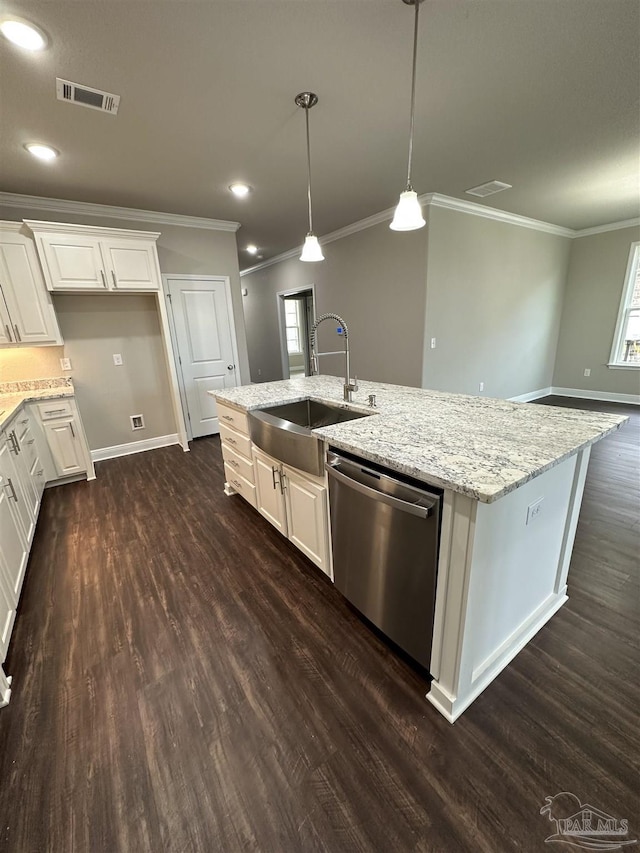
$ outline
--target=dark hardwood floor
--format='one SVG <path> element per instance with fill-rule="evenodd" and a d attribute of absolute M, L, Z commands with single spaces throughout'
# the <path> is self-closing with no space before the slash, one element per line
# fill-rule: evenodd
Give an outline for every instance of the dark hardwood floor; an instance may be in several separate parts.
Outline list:
<path fill-rule="evenodd" d="M 425 699 L 428 680 L 398 657 L 361 622 L 328 581 L 241 499 L 224 497 L 220 448 L 216 438 L 194 442 L 188 455 L 175 446 L 98 464 L 98 479 L 46 491 L 6 669 L 15 678 L 11 704 L 0 712 L 0 850 L 15 853 L 177 853 L 294 852 L 543 851 L 554 827 L 540 811 L 546 797 L 565 791 L 630 823 L 631 834 L 640 832 L 638 788 L 640 687 L 638 678 L 639 410 L 611 404 L 601 408 L 631 413 L 634 421 L 594 448 L 569 578 L 569 601 L 452 727 Z"/>

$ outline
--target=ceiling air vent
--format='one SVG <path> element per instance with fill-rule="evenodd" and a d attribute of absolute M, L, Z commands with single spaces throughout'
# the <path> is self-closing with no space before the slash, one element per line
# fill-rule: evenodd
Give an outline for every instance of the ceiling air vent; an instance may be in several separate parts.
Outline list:
<path fill-rule="evenodd" d="M 494 180 L 469 189 L 465 191 L 468 194 L 482 198 L 502 191 L 513 187 L 506 183 Z"/>
<path fill-rule="evenodd" d="M 58 78 L 56 78 L 56 89 L 57 99 L 109 113 L 113 115 L 117 114 L 120 101 L 120 96 L 112 94 Z"/>

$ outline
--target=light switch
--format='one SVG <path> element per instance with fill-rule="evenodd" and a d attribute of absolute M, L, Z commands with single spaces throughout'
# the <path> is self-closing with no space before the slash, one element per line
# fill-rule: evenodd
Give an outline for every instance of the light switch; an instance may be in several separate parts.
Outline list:
<path fill-rule="evenodd" d="M 123 362 L 121 354 L 113 354 L 113 361 L 114 365 L 118 366 L 122 366 Z"/>
<path fill-rule="evenodd" d="M 430 345 L 431 349 L 435 349 L 436 347 L 436 339 L 434 336 L 431 340 Z"/>

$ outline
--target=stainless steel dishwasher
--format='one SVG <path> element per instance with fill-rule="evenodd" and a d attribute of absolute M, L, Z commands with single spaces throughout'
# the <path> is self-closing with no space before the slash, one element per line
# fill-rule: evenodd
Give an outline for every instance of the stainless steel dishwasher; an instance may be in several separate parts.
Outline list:
<path fill-rule="evenodd" d="M 389 638 L 423 666 L 429 668 L 432 642 L 440 526 L 441 492 L 418 487 L 403 481 L 393 472 L 331 452 L 326 467 L 328 473 L 334 576 L 336 586 L 351 603 Z"/>

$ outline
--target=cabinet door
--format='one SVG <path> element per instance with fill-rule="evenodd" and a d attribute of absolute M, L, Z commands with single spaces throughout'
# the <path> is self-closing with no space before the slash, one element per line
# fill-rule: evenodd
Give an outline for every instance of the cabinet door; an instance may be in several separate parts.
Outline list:
<path fill-rule="evenodd" d="M 34 497 L 28 480 L 29 474 L 25 467 L 23 454 L 14 443 L 7 438 L 8 433 L 4 433 L 0 448 L 0 475 L 3 479 L 0 484 L 11 501 L 14 515 L 18 520 L 27 543 L 31 541 L 35 528 L 36 514 L 34 510 Z"/>
<path fill-rule="evenodd" d="M 262 515 L 284 535 L 287 535 L 286 515 L 284 498 L 280 484 L 281 480 L 281 463 L 261 451 L 254 448 L 255 479 L 257 503 L 257 508 Z"/>
<path fill-rule="evenodd" d="M 15 343 L 61 343 L 61 337 L 54 310 L 47 292 L 33 244 L 31 240 L 18 234 L 10 235 L 2 233 L 0 237 L 0 283 L 10 318 L 10 327 Z"/>
<path fill-rule="evenodd" d="M 12 322 L 4 299 L 2 287 L 0 285 L 0 346 L 5 346 L 9 344 L 15 343 L 15 333 L 12 327 Z"/>
<path fill-rule="evenodd" d="M 138 291 L 157 291 L 161 288 L 157 270 L 157 262 L 156 247 L 154 241 L 108 239 L 101 242 L 102 251 L 109 280 L 109 287 L 115 290 Z"/>
<path fill-rule="evenodd" d="M 43 426 L 56 470 L 59 476 L 65 476 L 86 471 L 86 467 L 78 434 L 78 427 L 73 419 L 67 419 L 45 422 Z"/>
<path fill-rule="evenodd" d="M 12 604 L 1 582 L 0 583 L 0 664 L 2 664 L 6 658 L 7 651 L 16 614 L 16 607 L 15 603 Z M 0 550 L 0 576 L 6 570 L 2 564 L 3 558 Z"/>
<path fill-rule="evenodd" d="M 1 474 L 0 484 L 0 571 L 12 604 L 17 603 L 26 567 L 28 556 L 28 546 L 15 512 L 11 504 L 15 502 L 13 492 L 9 485 L 8 478 Z"/>
<path fill-rule="evenodd" d="M 313 562 L 326 573 L 330 575 L 328 539 L 328 512 L 326 487 L 309 479 L 294 469 L 284 466 L 284 480 L 289 539 Z"/>
<path fill-rule="evenodd" d="M 45 234 L 39 237 L 49 275 L 48 284 L 51 290 L 95 290 L 104 291 L 108 289 L 107 280 L 98 238 L 83 235 Z"/>

